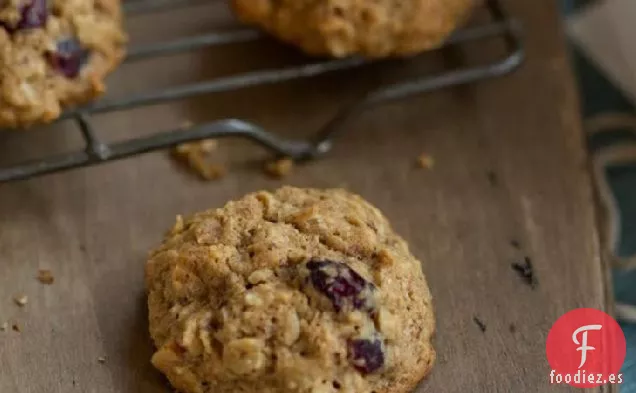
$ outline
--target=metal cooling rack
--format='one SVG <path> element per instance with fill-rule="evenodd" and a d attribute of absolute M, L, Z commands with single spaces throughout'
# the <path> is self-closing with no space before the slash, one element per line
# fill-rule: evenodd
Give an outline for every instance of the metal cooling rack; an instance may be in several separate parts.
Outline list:
<path fill-rule="evenodd" d="M 179 144 L 210 138 L 233 137 L 245 138 L 259 144 L 277 154 L 299 160 L 313 159 L 329 151 L 336 135 L 343 130 L 342 123 L 370 106 L 435 90 L 479 81 L 508 74 L 521 64 L 524 54 L 519 24 L 504 12 L 499 0 L 487 0 L 486 4 L 492 19 L 487 23 L 466 28 L 457 32 L 448 39 L 444 46 L 473 42 L 488 38 L 500 38 L 506 42 L 505 56 L 489 64 L 447 70 L 439 74 L 422 76 L 380 88 L 369 92 L 354 105 L 344 108 L 309 140 L 300 141 L 281 138 L 275 134 L 256 125 L 239 119 L 226 119 L 197 125 L 186 130 L 180 129 L 114 143 L 105 143 L 98 139 L 91 124 L 91 115 L 124 110 L 174 101 L 200 95 L 210 94 L 254 86 L 284 82 L 364 66 L 371 61 L 359 58 L 340 59 L 312 62 L 297 66 L 251 72 L 114 99 L 104 99 L 83 107 L 66 112 L 60 119 L 72 119 L 77 123 L 86 143 L 85 149 L 35 160 L 0 169 L 0 182 L 15 181 L 74 168 L 89 166 L 172 147 Z M 140 47 L 131 48 L 125 61 L 129 62 L 210 47 L 253 41 L 264 38 L 259 32 L 251 29 L 237 29 L 225 32 L 217 32 Z M 136 0 L 126 3 L 126 13 L 130 15 L 160 11 L 193 5 L 201 0 Z"/>

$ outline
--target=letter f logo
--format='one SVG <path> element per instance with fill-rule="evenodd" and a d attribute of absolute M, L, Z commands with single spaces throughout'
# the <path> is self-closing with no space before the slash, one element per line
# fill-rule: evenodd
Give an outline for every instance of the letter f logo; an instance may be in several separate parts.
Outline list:
<path fill-rule="evenodd" d="M 596 348 L 587 345 L 588 341 L 588 331 L 593 330 L 601 330 L 603 325 L 586 325 L 582 326 L 575 330 L 572 336 L 572 339 L 575 344 L 580 345 L 576 350 L 581 352 L 581 362 L 578 368 L 581 369 L 586 362 L 587 352 L 596 349 Z M 582 339 L 580 343 L 577 337 L 581 333 Z"/>

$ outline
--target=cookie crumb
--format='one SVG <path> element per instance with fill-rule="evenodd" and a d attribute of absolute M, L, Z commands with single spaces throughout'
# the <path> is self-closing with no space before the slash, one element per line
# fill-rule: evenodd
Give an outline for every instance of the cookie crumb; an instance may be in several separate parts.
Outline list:
<path fill-rule="evenodd" d="M 180 154 L 188 154 L 197 152 L 200 153 L 210 153 L 214 151 L 218 148 L 218 141 L 215 139 L 207 139 L 194 142 L 189 142 L 177 145 L 174 149 L 175 153 Z"/>
<path fill-rule="evenodd" d="M 521 245 L 519 241 L 515 240 L 511 240 L 510 243 L 511 246 L 516 249 L 519 250 L 521 249 Z"/>
<path fill-rule="evenodd" d="M 425 169 L 431 170 L 435 166 L 435 162 L 434 158 L 430 155 L 423 153 L 423 154 L 419 155 L 417 159 L 417 163 L 420 168 Z"/>
<path fill-rule="evenodd" d="M 13 299 L 17 306 L 24 307 L 28 302 L 28 296 L 24 295 L 17 295 Z"/>
<path fill-rule="evenodd" d="M 8 322 L 3 322 L 0 326 L 0 331 L 3 332 L 7 331 L 9 327 L 9 326 Z"/>
<path fill-rule="evenodd" d="M 207 166 L 207 167 L 201 174 L 202 177 L 206 180 L 217 180 L 223 178 L 226 174 L 226 169 L 224 166 L 217 164 L 211 164 Z"/>
<path fill-rule="evenodd" d="M 218 149 L 218 141 L 215 139 L 207 139 L 199 142 L 198 143 L 198 148 L 204 153 L 210 153 Z"/>
<path fill-rule="evenodd" d="M 478 327 L 482 332 L 486 332 L 487 327 L 486 326 L 483 321 L 481 321 L 477 316 L 473 317 L 473 320 Z"/>
<path fill-rule="evenodd" d="M 265 164 L 265 171 L 269 176 L 280 179 L 285 177 L 289 175 L 293 169 L 294 161 L 289 158 L 284 158 L 273 161 L 270 161 Z"/>
<path fill-rule="evenodd" d="M 534 271 L 531 259 L 529 257 L 525 257 L 523 263 L 514 263 L 510 266 L 516 271 L 526 284 L 530 286 L 533 290 L 538 286 L 538 281 L 534 273 Z"/>
<path fill-rule="evenodd" d="M 218 145 L 217 141 L 213 139 L 201 140 L 203 141 L 185 143 L 177 146 L 173 150 L 173 156 L 179 161 L 187 166 L 191 170 L 198 175 L 204 180 L 217 180 L 225 176 L 227 170 L 222 165 L 211 163 L 206 159 L 210 153 L 217 149 Z"/>
<path fill-rule="evenodd" d="M 48 285 L 50 285 L 54 283 L 54 278 L 50 270 L 44 269 L 39 269 L 37 277 L 38 281 L 43 284 Z"/>
<path fill-rule="evenodd" d="M 12 330 L 19 333 L 21 332 L 21 328 L 20 327 L 17 323 L 13 323 L 12 326 Z"/>
<path fill-rule="evenodd" d="M 516 327 L 515 325 L 511 323 L 509 326 L 509 329 L 510 333 L 516 333 Z"/>
<path fill-rule="evenodd" d="M 97 361 L 102 364 L 104 364 L 106 362 L 106 358 L 105 356 L 101 356 L 97 358 Z"/>

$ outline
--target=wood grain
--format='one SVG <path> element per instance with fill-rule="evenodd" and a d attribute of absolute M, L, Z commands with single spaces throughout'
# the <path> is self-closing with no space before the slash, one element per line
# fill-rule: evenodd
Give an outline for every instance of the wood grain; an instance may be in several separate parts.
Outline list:
<path fill-rule="evenodd" d="M 431 94 L 373 109 L 352 121 L 328 158 L 298 167 L 284 182 L 299 186 L 328 187 L 343 186 L 361 194 L 383 210 L 422 261 L 435 298 L 438 317 L 438 362 L 431 377 L 417 392 L 531 392 L 568 391 L 549 385 L 544 345 L 548 329 L 560 314 L 579 306 L 605 308 L 608 303 L 605 268 L 600 257 L 594 209 L 576 96 L 557 13 L 552 2 L 509 1 L 506 6 L 527 26 L 528 61 L 518 73 L 502 79 Z M 0 187 L 0 321 L 19 322 L 23 332 L 0 332 L 0 392 L 32 393 L 75 392 L 122 393 L 171 391 L 148 363 L 153 349 L 147 336 L 142 267 L 148 250 L 156 245 L 177 214 L 213 207 L 254 190 L 277 187 L 284 183 L 265 178 L 257 165 L 264 152 L 243 142 L 223 141 L 217 160 L 229 166 L 230 176 L 218 182 L 203 183 L 176 168 L 165 154 L 155 154 Z M 497 44 L 445 55 L 429 55 L 415 66 L 398 65 L 228 94 L 96 119 L 107 140 L 174 126 L 185 120 L 199 121 L 224 116 L 244 116 L 288 135 L 307 134 L 324 122 L 340 106 L 375 83 L 415 71 L 430 72 L 459 61 L 486 61 L 498 52 Z M 111 79 L 114 93 L 249 68 L 253 64 L 268 66 L 294 58 L 288 50 L 262 45 L 165 59 L 159 64 L 126 66 Z M 63 150 L 78 142 L 65 124 L 27 134 L 1 136 L 0 163 L 54 149 Z M 212 23 L 224 23 L 226 16 L 214 3 L 185 15 L 169 15 L 189 21 L 180 24 L 191 33 Z M 131 20 L 131 32 L 140 41 L 171 33 L 171 21 L 165 16 Z M 510 266 L 527 256 L 532 259 L 539 283 L 535 290 L 525 284 Z M 52 269 L 56 282 L 45 287 L 35 279 L 38 268 Z M 415 169 L 415 161 L 422 152 L 435 158 L 433 170 Z M 22 309 L 13 304 L 12 295 L 27 293 L 30 302 Z M 473 321 L 475 317 L 484 323 L 485 332 Z"/>

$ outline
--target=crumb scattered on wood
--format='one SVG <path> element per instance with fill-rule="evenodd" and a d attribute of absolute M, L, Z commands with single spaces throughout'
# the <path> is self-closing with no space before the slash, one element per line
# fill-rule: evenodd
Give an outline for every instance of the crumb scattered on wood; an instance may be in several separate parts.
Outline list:
<path fill-rule="evenodd" d="M 479 318 L 475 316 L 474 318 L 473 316 L 473 320 L 478 327 L 482 332 L 485 332 L 487 328 L 484 322 L 479 319 Z"/>
<path fill-rule="evenodd" d="M 538 281 L 535 275 L 531 259 L 529 257 L 525 257 L 523 263 L 513 263 L 511 266 L 519 275 L 527 285 L 531 286 L 533 289 L 537 287 Z"/>
<path fill-rule="evenodd" d="M 417 163 L 420 168 L 425 169 L 429 169 L 429 170 L 433 169 L 435 165 L 435 161 L 434 158 L 430 155 L 423 153 L 423 154 L 419 155 L 417 159 Z"/>
<path fill-rule="evenodd" d="M 511 323 L 509 326 L 509 330 L 511 334 L 512 333 L 514 334 L 516 331 L 516 327 L 515 325 Z"/>
<path fill-rule="evenodd" d="M 284 158 L 273 161 L 270 161 L 265 164 L 265 172 L 270 176 L 276 178 L 283 178 L 289 175 L 293 169 L 294 163 L 293 159 L 287 158 Z"/>
<path fill-rule="evenodd" d="M 50 285 L 54 283 L 54 278 L 50 270 L 44 269 L 39 269 L 38 273 L 37 278 L 39 282 L 46 285 Z"/>
<path fill-rule="evenodd" d="M 175 149 L 178 153 L 185 153 L 185 154 L 193 152 L 210 153 L 214 151 L 218 148 L 218 141 L 214 139 L 201 140 L 201 141 L 185 143 L 177 146 Z"/>
<path fill-rule="evenodd" d="M 24 307 L 28 302 L 28 297 L 25 295 L 17 295 L 13 299 L 17 306 Z"/>
<path fill-rule="evenodd" d="M 106 357 L 102 356 L 101 356 L 97 358 L 98 362 L 103 364 L 104 363 L 106 362 Z"/>
<path fill-rule="evenodd" d="M 222 178 L 226 175 L 227 171 L 225 167 L 219 164 L 209 164 L 204 166 L 200 166 L 199 175 L 205 180 L 217 180 Z"/>
<path fill-rule="evenodd" d="M 4 323 L 0 324 L 0 331 L 4 332 L 8 330 L 9 326 L 8 322 L 2 322 Z"/>
<path fill-rule="evenodd" d="M 21 333 L 21 329 L 20 327 L 17 323 L 13 323 L 12 326 L 12 330 L 19 333 L 20 331 Z"/>
<path fill-rule="evenodd" d="M 495 187 L 499 185 L 499 179 L 497 174 L 493 171 L 488 171 L 487 174 L 487 178 L 491 186 Z"/>
<path fill-rule="evenodd" d="M 519 241 L 515 240 L 511 240 L 510 243 L 511 246 L 516 249 L 519 250 L 521 249 L 521 245 Z"/>
<path fill-rule="evenodd" d="M 177 160 L 185 165 L 204 180 L 216 180 L 224 177 L 227 171 L 224 166 L 209 161 L 209 156 L 218 146 L 218 142 L 213 139 L 206 140 L 181 144 L 174 148 L 173 155 Z"/>

